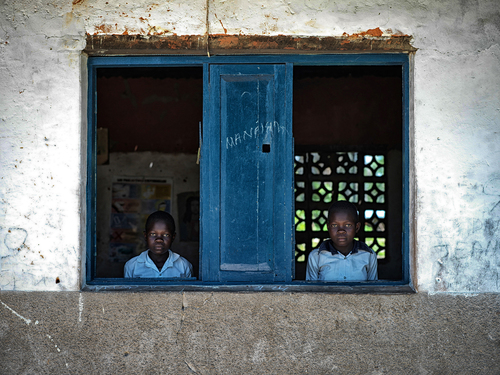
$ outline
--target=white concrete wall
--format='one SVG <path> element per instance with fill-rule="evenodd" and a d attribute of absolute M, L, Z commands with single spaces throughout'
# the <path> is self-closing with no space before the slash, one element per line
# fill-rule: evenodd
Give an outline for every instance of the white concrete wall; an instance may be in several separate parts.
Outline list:
<path fill-rule="evenodd" d="M 500 13 L 497 1 L 464 0 L 460 1 L 339 1 L 317 0 L 263 1 L 222 0 L 209 2 L 209 32 L 216 34 L 239 34 L 335 36 L 355 33 L 378 27 L 386 34 L 405 34 L 414 36 L 413 45 L 419 49 L 415 56 L 414 115 L 416 205 L 416 283 L 420 291 L 470 293 L 487 291 L 500 292 L 500 99 Z M 206 1 L 176 1 L 157 3 L 150 1 L 61 0 L 57 1 L 7 0 L 0 5 L 0 239 L 0 289 L 5 290 L 78 290 L 80 286 L 80 263 L 85 250 L 81 247 L 82 178 L 84 174 L 82 136 L 86 126 L 81 119 L 86 107 L 81 97 L 85 87 L 80 78 L 81 51 L 85 44 L 85 34 L 204 34 L 206 30 Z"/>

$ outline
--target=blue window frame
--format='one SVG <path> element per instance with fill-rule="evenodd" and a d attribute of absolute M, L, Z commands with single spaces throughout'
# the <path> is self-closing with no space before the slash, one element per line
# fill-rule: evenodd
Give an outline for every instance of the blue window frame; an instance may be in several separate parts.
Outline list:
<path fill-rule="evenodd" d="M 88 57 L 88 109 L 87 230 L 87 285 L 151 285 L 190 286 L 259 284 L 311 286 L 304 282 L 293 281 L 294 269 L 294 149 L 292 124 L 293 66 L 400 66 L 402 74 L 402 98 L 403 210 L 402 250 L 403 267 L 401 280 L 373 282 L 372 285 L 409 285 L 409 266 L 409 56 L 405 54 L 338 54 L 325 55 L 195 56 Z M 203 71 L 203 127 L 200 165 L 200 272 L 198 280 L 142 280 L 103 278 L 96 277 L 96 170 L 97 70 L 101 68 L 120 68 L 124 67 L 200 67 Z"/>

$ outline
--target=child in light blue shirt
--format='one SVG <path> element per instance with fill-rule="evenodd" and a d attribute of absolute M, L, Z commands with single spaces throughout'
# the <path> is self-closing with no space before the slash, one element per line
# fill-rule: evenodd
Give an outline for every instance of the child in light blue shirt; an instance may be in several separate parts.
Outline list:
<path fill-rule="evenodd" d="M 353 239 L 359 230 L 361 225 L 356 207 L 353 204 L 346 201 L 340 201 L 332 204 L 328 212 L 328 231 L 331 238 L 323 242 L 318 249 L 313 250 L 309 255 L 307 265 L 306 276 L 306 280 L 311 281 L 334 281 L 338 282 L 353 281 L 369 281 L 378 279 L 377 268 L 377 257 L 374 251 L 364 243 Z"/>
<path fill-rule="evenodd" d="M 148 249 L 137 256 L 129 260 L 125 265 L 125 278 L 157 278 L 161 277 L 170 278 L 187 278 L 192 276 L 192 265 L 184 258 L 178 254 L 171 251 L 170 247 L 175 238 L 175 223 L 173 218 L 169 213 L 162 211 L 156 211 L 147 218 L 144 234 Z"/>

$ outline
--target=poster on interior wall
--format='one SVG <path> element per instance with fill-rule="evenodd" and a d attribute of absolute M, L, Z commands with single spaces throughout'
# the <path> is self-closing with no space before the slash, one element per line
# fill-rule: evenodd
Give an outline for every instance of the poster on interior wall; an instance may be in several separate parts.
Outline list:
<path fill-rule="evenodd" d="M 180 241 L 187 242 L 199 242 L 199 213 L 200 204 L 199 191 L 195 192 L 186 192 L 177 195 L 177 201 L 179 224 L 178 223 L 179 231 Z"/>
<path fill-rule="evenodd" d="M 109 259 L 113 262 L 125 262 L 134 256 L 138 255 L 145 250 L 145 242 L 143 233 L 147 217 L 153 212 L 159 210 L 171 213 L 171 196 L 173 180 L 171 178 L 135 177 L 114 177 L 112 185 L 111 216 L 110 225 L 110 236 Z"/>

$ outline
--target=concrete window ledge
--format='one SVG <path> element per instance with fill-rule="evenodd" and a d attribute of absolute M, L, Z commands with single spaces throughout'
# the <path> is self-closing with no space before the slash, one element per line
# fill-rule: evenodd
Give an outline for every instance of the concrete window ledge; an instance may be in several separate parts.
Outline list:
<path fill-rule="evenodd" d="M 231 285 L 221 284 L 212 284 L 208 283 L 184 285 L 178 282 L 157 281 L 155 285 L 140 285 L 138 282 L 118 285 L 103 285 L 101 282 L 98 286 L 89 284 L 82 288 L 82 291 L 98 292 L 117 291 L 144 292 L 160 291 L 165 292 L 179 292 L 183 291 L 202 292 L 283 292 L 343 294 L 412 294 L 416 292 L 410 285 L 404 285 L 381 283 L 374 284 L 374 283 L 367 284 L 363 283 L 335 284 L 330 283 L 324 284 L 299 282 L 291 284 L 250 284 L 246 283 L 238 284 L 232 283 Z"/>

